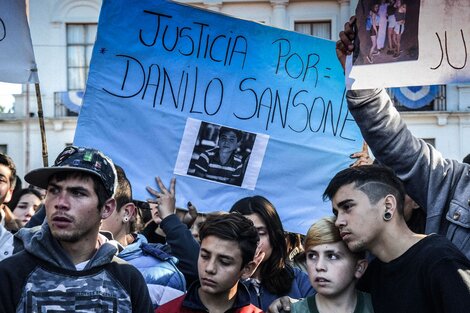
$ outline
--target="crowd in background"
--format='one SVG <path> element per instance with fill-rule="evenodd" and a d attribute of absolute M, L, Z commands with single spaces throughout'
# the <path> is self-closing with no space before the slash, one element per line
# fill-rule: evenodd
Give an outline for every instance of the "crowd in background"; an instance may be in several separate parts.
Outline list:
<path fill-rule="evenodd" d="M 22 181 L 16 174 L 14 161 L 0 153 L 0 286 L 0 312 L 36 312 L 42 307 L 58 311 L 92 312 L 113 310 L 119 312 L 379 312 L 468 312 L 470 302 L 470 164 L 446 159 L 434 148 L 410 134 L 384 89 L 351 91 L 347 93 L 348 106 L 376 159 L 371 161 L 367 149 L 352 154 L 353 164 L 335 174 L 325 189 L 324 200 L 330 200 L 334 215 L 317 220 L 304 235 L 286 232 L 274 203 L 261 195 L 242 198 L 232 204 L 229 212 L 200 213 L 190 201 L 185 209 L 176 207 L 176 178 L 167 183 L 156 177 L 156 186 L 146 187 L 151 199 L 145 202 L 135 200 L 132 195 L 132 186 L 123 169 L 97 149 L 71 146 L 64 149 L 51 167 L 36 169 L 26 174 L 27 188 L 22 188 Z M 354 16 L 341 32 L 336 51 L 341 64 L 354 48 Z M 236 144 L 236 136 L 228 129 L 225 136 Z M 220 162 L 215 152 L 210 158 Z"/>

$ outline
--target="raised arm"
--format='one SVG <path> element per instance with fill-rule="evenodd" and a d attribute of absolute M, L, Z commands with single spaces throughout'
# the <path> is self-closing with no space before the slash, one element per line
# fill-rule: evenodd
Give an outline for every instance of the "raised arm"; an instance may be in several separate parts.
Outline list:
<path fill-rule="evenodd" d="M 156 181 L 160 191 L 147 187 L 149 193 L 156 197 L 156 202 L 158 206 L 159 213 L 162 219 L 160 225 L 161 229 L 165 232 L 167 243 L 170 247 L 172 253 L 179 261 L 177 265 L 180 270 L 184 275 L 188 287 L 194 280 L 198 280 L 197 263 L 199 252 L 199 245 L 192 235 L 188 227 L 175 215 L 176 206 L 175 189 L 176 181 L 174 177 L 171 181 L 169 189 L 166 188 L 160 178 L 157 176 Z"/>
<path fill-rule="evenodd" d="M 356 21 L 356 17 L 352 16 L 349 21 L 344 24 L 344 30 L 340 32 L 339 39 L 336 44 L 336 53 L 339 60 L 344 70 L 345 67 L 345 62 L 348 55 L 352 54 L 354 50 L 354 46 L 355 32 L 354 30 Z"/>
<path fill-rule="evenodd" d="M 387 93 L 384 89 L 348 91 L 347 96 L 348 106 L 350 111 L 362 132 L 363 137 L 368 144 L 375 157 L 380 163 L 391 167 L 400 178 L 404 181 L 407 193 L 427 212 L 426 233 L 440 233 L 450 239 L 470 259 L 470 204 L 469 200 L 470 190 L 470 166 L 454 160 L 445 159 L 440 152 L 422 140 L 413 136 L 406 126 Z M 346 23 L 344 31 L 340 33 L 340 39 L 337 43 L 336 48 L 339 60 L 343 64 L 346 56 L 352 53 L 354 36 L 353 26 L 350 22 Z"/>

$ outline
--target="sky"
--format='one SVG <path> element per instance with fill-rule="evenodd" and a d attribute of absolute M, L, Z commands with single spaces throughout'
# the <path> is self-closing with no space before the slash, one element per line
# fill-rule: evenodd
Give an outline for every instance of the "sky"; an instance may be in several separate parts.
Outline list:
<path fill-rule="evenodd" d="M 4 108 L 3 112 L 7 112 L 12 108 L 14 100 L 13 94 L 20 94 L 21 92 L 22 84 L 13 84 L 0 82 L 0 107 Z"/>

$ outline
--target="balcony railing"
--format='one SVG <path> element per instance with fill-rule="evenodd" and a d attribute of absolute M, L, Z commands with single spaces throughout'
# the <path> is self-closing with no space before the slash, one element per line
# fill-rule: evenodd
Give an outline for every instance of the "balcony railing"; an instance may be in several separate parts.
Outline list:
<path fill-rule="evenodd" d="M 81 106 L 81 102 L 83 95 L 83 91 L 67 91 L 63 92 L 54 92 L 55 113 L 55 117 L 63 117 L 78 116 Z M 446 85 L 439 85 L 437 95 L 425 105 L 419 108 L 411 108 L 397 99 L 396 94 L 396 88 L 387 88 L 387 91 L 398 111 L 447 111 L 446 90 Z"/>
<path fill-rule="evenodd" d="M 83 91 L 65 91 L 63 92 L 54 92 L 54 99 L 55 109 L 54 111 L 55 117 L 67 117 L 78 116 L 81 105 L 83 95 Z"/>

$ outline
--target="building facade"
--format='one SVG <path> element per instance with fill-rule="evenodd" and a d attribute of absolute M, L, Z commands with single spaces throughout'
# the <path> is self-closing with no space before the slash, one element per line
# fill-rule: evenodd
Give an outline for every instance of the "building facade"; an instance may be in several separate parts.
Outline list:
<path fill-rule="evenodd" d="M 77 122 L 77 115 L 74 104 L 79 103 L 85 85 L 101 4 L 101 0 L 29 0 L 29 17 L 32 40 L 39 72 L 41 97 L 44 111 L 47 145 L 50 165 L 61 150 L 67 145 L 72 143 Z M 301 32 L 337 41 L 337 37 L 344 24 L 355 11 L 358 0 L 183 0 L 181 2 L 245 19 L 253 20 L 272 26 Z M 437 98 L 420 110 L 408 110 L 397 102 L 402 114 L 411 130 L 416 136 L 427 140 L 443 153 L 446 157 L 460 160 L 469 153 L 468 140 L 470 136 L 470 84 L 441 86 Z M 34 85 L 24 86 L 22 93 L 15 96 L 14 110 L 10 113 L 0 113 L 0 150 L 8 153 L 16 162 L 20 177 L 33 168 L 41 167 L 43 163 L 42 158 L 41 134 L 37 117 L 37 103 Z"/>

